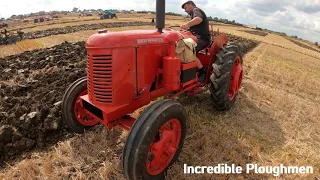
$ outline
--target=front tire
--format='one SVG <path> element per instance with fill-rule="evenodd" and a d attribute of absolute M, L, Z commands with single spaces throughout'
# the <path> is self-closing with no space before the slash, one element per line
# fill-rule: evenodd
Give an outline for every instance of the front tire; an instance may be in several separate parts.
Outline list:
<path fill-rule="evenodd" d="M 130 180 L 139 179 L 164 179 L 167 170 L 178 158 L 182 148 L 186 134 L 186 126 L 187 116 L 181 104 L 173 100 L 163 100 L 151 105 L 141 114 L 132 127 L 129 134 L 123 153 L 123 167 L 126 178 Z"/>
<path fill-rule="evenodd" d="M 227 110 L 233 105 L 235 101 L 242 83 L 243 75 L 243 69 L 242 65 L 243 63 L 242 52 L 238 46 L 233 44 L 228 44 L 220 50 L 216 56 L 216 60 L 214 64 L 213 62 L 212 68 L 213 68 L 212 74 L 210 77 L 210 85 L 211 99 L 213 104 L 218 111 L 222 111 Z"/>
<path fill-rule="evenodd" d="M 65 122 L 69 131 L 72 132 L 79 133 L 83 133 L 85 129 L 87 129 L 94 126 L 99 122 L 85 112 L 83 107 L 80 104 L 80 96 L 87 94 L 87 82 L 86 77 L 82 77 L 71 84 L 66 90 L 62 100 L 62 114 L 63 122 Z"/>

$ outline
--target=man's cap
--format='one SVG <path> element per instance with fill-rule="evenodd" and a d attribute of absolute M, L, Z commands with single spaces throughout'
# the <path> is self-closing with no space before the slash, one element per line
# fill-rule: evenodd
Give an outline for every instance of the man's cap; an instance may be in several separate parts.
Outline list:
<path fill-rule="evenodd" d="M 194 2 L 192 1 L 188 1 L 186 2 L 182 5 L 182 9 L 184 9 L 184 6 L 187 4 L 193 4 L 191 5 L 196 6 Z"/>

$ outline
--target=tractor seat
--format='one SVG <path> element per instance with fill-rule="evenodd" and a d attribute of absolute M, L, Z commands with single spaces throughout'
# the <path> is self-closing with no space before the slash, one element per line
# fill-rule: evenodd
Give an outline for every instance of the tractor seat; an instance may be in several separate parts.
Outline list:
<path fill-rule="evenodd" d="M 212 43 L 206 47 L 198 52 L 198 54 L 208 54 L 210 51 L 210 49 L 212 45 Z"/>

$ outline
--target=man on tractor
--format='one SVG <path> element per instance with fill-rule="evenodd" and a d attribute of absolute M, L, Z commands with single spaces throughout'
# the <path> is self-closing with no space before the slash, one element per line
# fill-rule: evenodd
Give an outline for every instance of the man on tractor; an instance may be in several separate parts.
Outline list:
<path fill-rule="evenodd" d="M 180 28 L 185 30 L 189 29 L 190 33 L 191 32 L 197 37 L 198 41 L 197 45 L 195 49 L 197 53 L 203 49 L 209 46 L 211 42 L 211 37 L 209 29 L 209 23 L 206 15 L 203 10 L 197 7 L 193 1 L 187 1 L 182 5 L 182 9 L 184 9 L 186 13 L 188 13 L 192 20 L 180 26 Z M 205 81 L 207 72 L 206 71 L 201 63 L 199 59 L 196 59 L 197 65 L 199 69 L 199 82 L 201 82 Z"/>
<path fill-rule="evenodd" d="M 17 32 L 20 42 L 23 38 L 23 34 L 25 33 L 21 31 L 21 27 Z"/>

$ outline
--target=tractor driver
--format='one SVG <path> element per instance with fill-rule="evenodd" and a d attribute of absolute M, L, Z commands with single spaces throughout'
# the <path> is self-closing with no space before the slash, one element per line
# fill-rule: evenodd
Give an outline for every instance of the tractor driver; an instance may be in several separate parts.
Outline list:
<path fill-rule="evenodd" d="M 186 13 L 190 15 L 191 19 L 192 20 L 180 26 L 180 28 L 185 30 L 189 29 L 197 38 L 198 39 L 198 43 L 195 49 L 196 49 L 196 53 L 209 46 L 211 42 L 211 37 L 209 29 L 209 23 L 206 15 L 203 10 L 197 7 L 193 1 L 187 1 L 182 5 L 182 9 L 184 9 Z M 199 69 L 199 76 L 198 78 L 201 83 L 205 80 L 207 72 L 206 71 L 201 63 L 199 59 L 196 59 L 197 65 Z"/>

